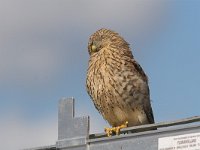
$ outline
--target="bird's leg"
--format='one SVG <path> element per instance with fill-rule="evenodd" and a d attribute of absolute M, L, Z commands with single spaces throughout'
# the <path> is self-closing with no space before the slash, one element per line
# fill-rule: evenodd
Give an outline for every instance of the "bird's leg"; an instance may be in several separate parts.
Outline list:
<path fill-rule="evenodd" d="M 116 128 L 115 131 L 116 135 L 119 135 L 120 131 L 122 128 L 126 128 L 128 125 L 128 121 L 125 122 L 125 123 L 119 126 L 115 127 Z"/>
<path fill-rule="evenodd" d="M 105 131 L 108 137 L 109 137 L 114 133 L 117 135 L 119 135 L 120 131 L 122 128 L 126 128 L 128 125 L 128 121 L 125 122 L 125 123 L 119 126 L 110 128 L 105 128 Z"/>

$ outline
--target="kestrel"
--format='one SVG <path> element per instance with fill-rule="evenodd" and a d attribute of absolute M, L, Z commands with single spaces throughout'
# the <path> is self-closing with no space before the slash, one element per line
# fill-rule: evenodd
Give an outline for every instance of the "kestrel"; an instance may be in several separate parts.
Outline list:
<path fill-rule="evenodd" d="M 89 64 L 87 72 L 87 77 L 86 81 L 87 91 L 93 101 L 96 108 L 100 113 L 103 117 L 115 130 L 117 135 L 120 127 L 134 126 L 146 124 L 150 124 L 154 123 L 154 118 L 150 101 L 150 94 L 148 84 L 148 79 L 140 65 L 136 61 L 133 56 L 130 48 L 128 43 L 117 33 L 111 30 L 105 29 L 104 28 L 99 30 L 92 34 L 89 40 L 88 46 L 88 50 L 90 57 Z M 108 136 L 113 133 L 113 128 L 107 132 Z"/>

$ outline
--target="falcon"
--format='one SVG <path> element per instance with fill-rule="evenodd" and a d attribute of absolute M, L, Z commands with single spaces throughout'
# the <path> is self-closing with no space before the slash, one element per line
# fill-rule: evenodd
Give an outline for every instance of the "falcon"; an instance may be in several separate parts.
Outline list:
<path fill-rule="evenodd" d="M 90 36 L 88 44 L 89 60 L 87 73 L 86 84 L 87 91 L 93 102 L 96 108 L 103 117 L 113 128 L 105 128 L 107 135 L 110 136 L 114 133 L 118 135 L 121 128 L 146 124 L 150 124 L 154 123 L 154 118 L 151 105 L 150 99 L 150 95 L 148 83 L 148 79 L 145 73 L 141 67 L 134 58 L 128 43 L 117 33 L 113 31 L 108 29 L 102 28 L 94 33 Z"/>

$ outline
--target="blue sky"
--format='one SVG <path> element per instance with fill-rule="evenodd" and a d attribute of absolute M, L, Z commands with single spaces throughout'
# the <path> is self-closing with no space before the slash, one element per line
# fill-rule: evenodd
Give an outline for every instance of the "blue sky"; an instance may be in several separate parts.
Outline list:
<path fill-rule="evenodd" d="M 36 146 L 54 144 L 57 138 L 57 108 L 58 100 L 62 97 L 74 97 L 76 100 L 76 116 L 82 116 L 89 115 L 91 119 L 91 133 L 98 132 L 103 132 L 103 127 L 107 125 L 95 109 L 85 89 L 85 81 L 88 59 L 87 44 L 89 36 L 97 30 L 103 27 L 112 29 L 118 32 L 129 42 L 136 60 L 141 64 L 149 78 L 149 83 L 154 114 L 156 122 L 173 120 L 198 115 L 200 114 L 200 97 L 199 93 L 200 73 L 200 46 L 199 42 L 200 36 L 200 3 L 198 0 L 166 1 L 141 1 L 137 0 L 131 1 L 128 0 L 124 1 L 117 0 L 93 2 L 92 0 L 80 1 L 51 1 L 47 0 L 35 1 L 30 1 L 22 0 L 18 1 L 10 0 L 0 0 L 0 107 L 0 135 L 1 147 L 8 150 Z M 11 137 L 14 139 L 10 142 Z"/>

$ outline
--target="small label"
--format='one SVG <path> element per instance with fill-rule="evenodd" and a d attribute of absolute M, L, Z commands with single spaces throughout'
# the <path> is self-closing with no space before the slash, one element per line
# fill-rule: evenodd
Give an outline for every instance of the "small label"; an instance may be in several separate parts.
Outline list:
<path fill-rule="evenodd" d="M 174 136 L 159 138 L 158 141 L 158 150 L 200 150 L 200 133 L 193 133 L 191 134 L 186 134 L 182 135 Z"/>

